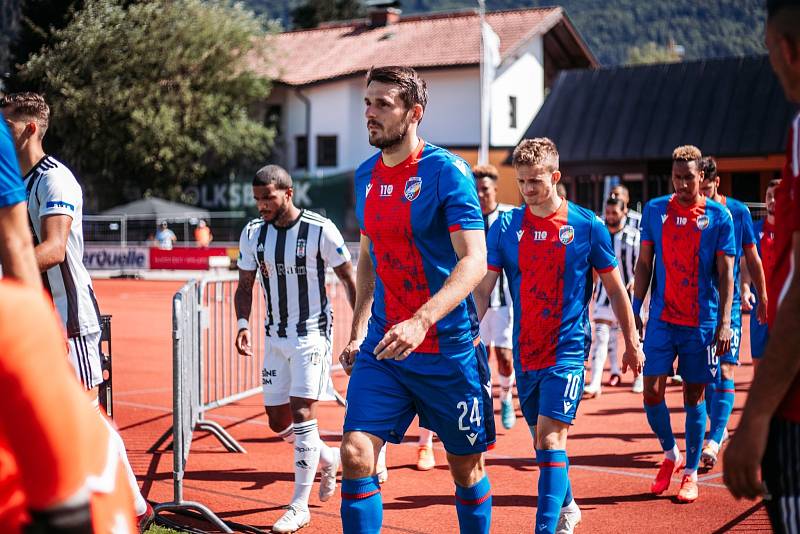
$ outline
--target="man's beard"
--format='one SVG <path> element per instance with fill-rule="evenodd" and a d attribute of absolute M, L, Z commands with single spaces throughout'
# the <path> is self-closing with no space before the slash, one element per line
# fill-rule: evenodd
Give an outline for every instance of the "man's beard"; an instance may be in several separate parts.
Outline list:
<path fill-rule="evenodd" d="M 382 150 L 392 148 L 402 143 L 406 135 L 407 135 L 410 124 L 410 119 L 406 113 L 406 116 L 400 123 L 396 129 L 390 130 L 382 137 L 377 136 L 374 138 L 370 137 L 369 142 L 371 145 Z"/>
<path fill-rule="evenodd" d="M 282 206 L 277 209 L 274 216 L 270 219 L 268 219 L 262 215 L 262 217 L 266 223 L 270 224 L 274 224 L 279 221 L 281 217 L 285 215 L 287 211 L 287 206 Z"/>

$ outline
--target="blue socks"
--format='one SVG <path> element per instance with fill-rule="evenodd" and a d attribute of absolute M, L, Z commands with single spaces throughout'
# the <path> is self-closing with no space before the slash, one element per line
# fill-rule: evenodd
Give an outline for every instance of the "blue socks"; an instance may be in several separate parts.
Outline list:
<path fill-rule="evenodd" d="M 382 523 L 383 505 L 377 476 L 355 479 L 343 479 L 341 483 L 341 513 L 343 532 L 347 534 L 380 534 Z"/>
<path fill-rule="evenodd" d="M 709 439 L 720 445 L 722 440 L 723 434 L 728 422 L 733 408 L 735 397 L 735 386 L 733 380 L 722 378 L 717 384 L 712 398 L 708 398 L 708 390 L 715 386 L 710 384 L 706 389 L 706 403 L 710 412 L 710 428 Z"/>
<path fill-rule="evenodd" d="M 535 532 L 555 532 L 562 507 L 565 503 L 565 497 L 570 486 L 567 472 L 568 460 L 565 450 L 546 450 L 536 449 L 536 458 L 539 469 L 538 492 Z"/>
<path fill-rule="evenodd" d="M 652 405 L 644 404 L 644 409 L 651 428 L 658 438 L 664 451 L 671 451 L 675 446 L 675 441 L 670 420 L 669 411 L 664 400 L 658 404 Z"/>
<path fill-rule="evenodd" d="M 488 534 L 490 530 L 492 502 L 491 489 L 489 478 L 486 476 L 472 487 L 465 488 L 456 484 L 455 495 L 455 501 L 461 534 Z"/>
<path fill-rule="evenodd" d="M 696 406 L 685 406 L 686 416 L 685 435 L 686 433 L 686 472 L 696 471 L 699 465 L 702 449 L 703 440 L 705 433 L 707 412 L 706 414 L 706 403 L 703 401 Z"/>

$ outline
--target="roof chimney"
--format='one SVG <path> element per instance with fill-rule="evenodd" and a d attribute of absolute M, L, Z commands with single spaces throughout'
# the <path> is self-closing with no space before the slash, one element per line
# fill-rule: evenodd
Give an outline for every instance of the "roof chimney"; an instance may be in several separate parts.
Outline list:
<path fill-rule="evenodd" d="M 401 13 L 399 0 L 369 0 L 365 3 L 368 9 L 369 26 L 374 27 L 381 27 L 390 25 L 399 22 Z"/>

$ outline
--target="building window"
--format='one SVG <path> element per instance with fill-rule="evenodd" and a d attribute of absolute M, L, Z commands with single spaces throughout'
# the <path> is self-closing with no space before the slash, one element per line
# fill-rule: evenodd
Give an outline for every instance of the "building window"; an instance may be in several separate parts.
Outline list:
<path fill-rule="evenodd" d="M 509 96 L 509 128 L 517 128 L 517 96 Z"/>
<path fill-rule="evenodd" d="M 296 152 L 295 157 L 296 164 L 295 167 L 299 169 L 299 168 L 308 169 L 308 141 L 306 136 L 296 136 L 295 143 Z"/>
<path fill-rule="evenodd" d="M 337 158 L 337 136 L 317 136 L 317 167 L 335 167 L 338 165 Z"/>

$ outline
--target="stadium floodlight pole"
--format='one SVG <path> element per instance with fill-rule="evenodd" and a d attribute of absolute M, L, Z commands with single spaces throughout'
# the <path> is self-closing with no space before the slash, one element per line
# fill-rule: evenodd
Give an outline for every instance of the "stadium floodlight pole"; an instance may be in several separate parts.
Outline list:
<path fill-rule="evenodd" d="M 488 73 L 487 65 L 485 63 L 486 48 L 487 44 L 485 41 L 485 0 L 477 0 L 479 8 L 480 40 L 479 53 L 480 99 L 480 141 L 478 155 L 478 164 L 482 165 L 488 163 L 489 126 L 490 116 L 491 82 L 485 79 Z"/>

